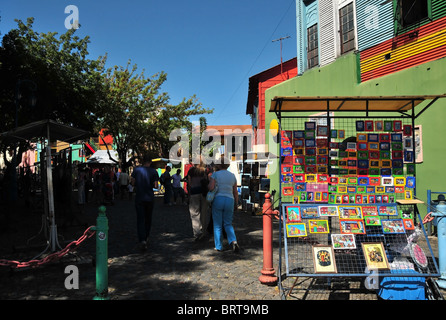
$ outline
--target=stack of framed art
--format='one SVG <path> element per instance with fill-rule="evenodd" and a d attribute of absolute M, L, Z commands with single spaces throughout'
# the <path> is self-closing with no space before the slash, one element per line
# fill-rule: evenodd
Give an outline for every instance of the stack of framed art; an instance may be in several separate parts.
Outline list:
<path fill-rule="evenodd" d="M 397 201 L 414 199 L 416 185 L 414 143 L 414 124 L 410 119 L 332 118 L 327 117 L 287 118 L 281 120 L 280 143 L 280 191 L 287 274 L 294 276 L 367 276 L 372 269 L 384 274 L 394 275 L 395 269 L 402 269 L 396 261 L 401 258 L 407 259 L 406 269 L 400 271 L 401 275 L 413 276 L 413 271 L 429 274 L 437 272 L 435 265 L 429 264 L 422 268 L 415 258 L 411 257 L 409 249 L 401 251 L 409 246 L 409 238 L 414 233 L 416 221 L 413 210 L 399 207 Z M 433 255 L 428 253 L 426 260 L 433 261 Z"/>
<path fill-rule="evenodd" d="M 356 204 L 395 203 L 397 198 L 412 199 L 415 186 L 415 173 L 413 141 L 413 129 L 411 125 L 402 124 L 401 120 L 390 121 L 376 120 L 356 120 L 354 133 L 347 133 L 350 138 L 346 139 L 346 130 L 329 130 L 327 125 L 319 124 L 313 121 L 305 121 L 304 126 L 305 130 L 281 130 L 281 196 L 289 198 L 289 202 L 296 203 L 324 202 L 335 204 Z"/>
<path fill-rule="evenodd" d="M 415 270 L 418 263 L 410 254 L 408 239 L 415 229 L 413 216 L 398 208 L 397 204 L 338 205 L 326 204 L 282 204 L 284 238 L 287 268 L 290 274 L 296 273 L 300 276 L 305 275 L 363 276 L 373 269 L 385 274 L 400 269 L 400 265 L 393 265 L 394 258 L 405 256 L 408 262 L 408 269 Z M 425 265 L 422 272 L 435 272 L 435 268 Z M 408 247 L 405 251 L 400 249 Z"/>

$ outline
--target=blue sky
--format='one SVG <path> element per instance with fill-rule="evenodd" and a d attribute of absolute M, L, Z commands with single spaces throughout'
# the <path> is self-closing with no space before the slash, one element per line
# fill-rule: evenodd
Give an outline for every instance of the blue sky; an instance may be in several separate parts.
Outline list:
<path fill-rule="evenodd" d="M 214 109 L 214 114 L 206 116 L 208 125 L 233 125 L 250 124 L 250 119 L 246 114 L 246 107 L 249 77 L 280 63 L 280 43 L 271 41 L 281 37 L 292 37 L 283 41 L 283 61 L 296 57 L 296 33 L 295 0 L 191 0 L 149 1 L 133 0 L 124 1 L 48 0 L 5 0 L 0 7 L 0 31 L 2 36 L 17 25 L 13 19 L 20 19 L 24 21 L 29 17 L 35 17 L 34 28 L 37 32 L 57 32 L 61 34 L 65 32 L 65 19 L 70 15 L 64 12 L 67 5 L 74 5 L 78 8 L 81 27 L 77 32 L 79 37 L 90 36 L 91 40 L 89 51 L 92 58 L 108 54 L 107 68 L 116 65 L 125 66 L 130 58 L 132 64 L 137 64 L 140 72 L 143 68 L 147 76 L 163 71 L 167 73 L 167 80 L 162 89 L 170 94 L 172 104 L 178 104 L 184 97 L 188 98 L 194 94 L 203 105 Z"/>

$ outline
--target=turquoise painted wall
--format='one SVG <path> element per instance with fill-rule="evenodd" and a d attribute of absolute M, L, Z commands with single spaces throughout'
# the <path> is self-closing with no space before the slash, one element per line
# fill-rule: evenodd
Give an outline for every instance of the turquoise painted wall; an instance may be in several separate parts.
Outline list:
<path fill-rule="evenodd" d="M 269 111 L 272 99 L 277 96 L 358 96 L 423 95 L 446 94 L 445 84 L 446 74 L 446 58 L 427 63 L 359 84 L 358 75 L 358 58 L 356 53 L 351 53 L 340 57 L 333 63 L 324 67 L 310 69 L 302 75 L 282 83 L 266 91 L 266 128 L 268 128 L 271 120 L 275 118 L 275 114 Z M 416 120 L 416 125 L 422 125 L 423 153 L 424 159 L 423 163 L 417 165 L 417 198 L 426 201 L 427 197 L 427 189 L 434 191 L 446 191 L 446 98 L 441 98 Z M 279 190 L 279 174 L 277 171 L 271 178 L 271 189 Z M 270 146 L 270 151 L 279 152 L 277 145 Z M 266 130 L 266 141 L 269 141 L 270 130 Z M 416 110 L 421 110 L 428 102 L 419 105 Z M 426 211 L 425 205 L 419 207 L 422 214 Z"/>

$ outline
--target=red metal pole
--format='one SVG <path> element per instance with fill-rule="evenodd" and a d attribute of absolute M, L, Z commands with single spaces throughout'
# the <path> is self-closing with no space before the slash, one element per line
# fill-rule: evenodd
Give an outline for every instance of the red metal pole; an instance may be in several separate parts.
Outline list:
<path fill-rule="evenodd" d="M 272 234 L 273 230 L 272 225 L 273 212 L 272 207 L 270 196 L 271 196 L 268 192 L 265 196 L 265 202 L 263 206 L 263 268 L 261 271 L 262 275 L 259 277 L 259 281 L 263 284 L 270 285 L 275 285 L 279 279 L 275 275 L 275 270 L 273 267 L 273 250 L 272 246 L 273 238 Z"/>

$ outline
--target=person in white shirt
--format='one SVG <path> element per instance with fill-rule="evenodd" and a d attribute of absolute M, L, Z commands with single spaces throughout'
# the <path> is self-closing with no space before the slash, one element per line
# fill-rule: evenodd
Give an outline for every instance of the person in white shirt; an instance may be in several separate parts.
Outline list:
<path fill-rule="evenodd" d="M 184 190 L 181 186 L 181 182 L 186 180 L 181 178 L 180 172 L 181 174 L 181 169 L 177 169 L 176 174 L 172 175 L 172 183 L 174 199 L 174 203 L 176 203 L 179 194 L 180 196 L 183 204 L 186 204 L 185 199 L 185 194 Z"/>
<path fill-rule="evenodd" d="M 124 197 L 128 192 L 128 187 L 130 180 L 130 178 L 127 172 L 126 171 L 122 171 L 119 176 L 118 181 L 120 186 L 121 198 L 122 199 L 124 199 Z"/>

